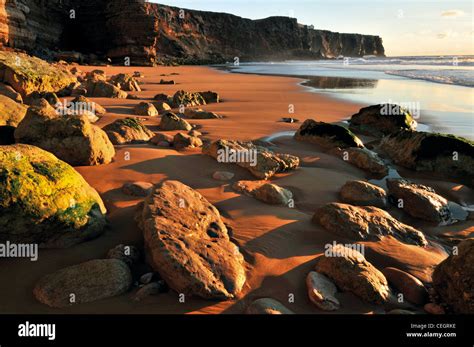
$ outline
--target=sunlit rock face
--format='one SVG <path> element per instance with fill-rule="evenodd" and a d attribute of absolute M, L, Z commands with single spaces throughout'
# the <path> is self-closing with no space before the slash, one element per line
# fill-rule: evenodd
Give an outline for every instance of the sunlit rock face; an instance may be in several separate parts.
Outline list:
<path fill-rule="evenodd" d="M 228 14 L 188 10 L 136 0 L 107 0 L 103 1 L 83 0 L 48 0 L 41 3 L 31 0 L 8 1 L 4 0 L 0 4 L 0 43 L 6 46 L 24 49 L 30 52 L 39 51 L 45 48 L 54 50 L 58 47 L 62 50 L 71 50 L 108 57 L 113 61 L 123 63 L 123 59 L 128 58 L 133 65 L 151 65 L 157 62 L 162 63 L 176 62 L 181 63 L 203 63 L 233 61 L 237 57 L 241 60 L 252 60 L 301 58 L 306 59 L 334 58 L 340 56 L 385 55 L 381 37 L 356 34 L 345 34 L 321 30 L 316 30 L 309 26 L 299 24 L 296 19 L 285 17 L 272 17 L 260 20 L 251 20 Z"/>

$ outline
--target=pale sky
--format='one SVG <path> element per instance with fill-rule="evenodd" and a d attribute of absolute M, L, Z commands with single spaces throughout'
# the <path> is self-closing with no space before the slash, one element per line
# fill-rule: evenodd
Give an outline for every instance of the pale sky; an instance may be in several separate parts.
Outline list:
<path fill-rule="evenodd" d="M 272 16 L 289 16 L 297 18 L 300 23 L 315 26 L 315 28 L 341 32 L 377 35 L 382 36 L 387 56 L 408 55 L 458 55 L 467 54 L 474 55 L 473 0 L 465 0 L 334 0 L 162 0 L 153 2 L 184 8 L 231 13 L 245 18 L 257 19 Z"/>

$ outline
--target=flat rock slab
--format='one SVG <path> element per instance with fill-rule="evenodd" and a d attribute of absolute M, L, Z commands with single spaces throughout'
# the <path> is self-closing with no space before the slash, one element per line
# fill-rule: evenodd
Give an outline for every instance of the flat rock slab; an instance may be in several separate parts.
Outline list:
<path fill-rule="evenodd" d="M 158 272 L 171 288 L 179 293 L 198 296 L 209 299 L 227 299 L 235 297 L 240 291 L 246 279 L 244 265 L 244 260 L 237 246 L 230 241 L 227 229 L 217 209 L 211 204 L 198 192 L 178 181 L 166 181 L 159 185 L 156 185 L 137 212 L 136 219 L 143 232 L 145 243 L 145 249 L 148 261 L 154 270 Z"/>
<path fill-rule="evenodd" d="M 115 259 L 101 259 L 99 260 L 93 260 L 66 268 L 45 276 L 41 278 L 34 288 L 33 293 L 37 300 L 49 306 L 58 308 L 67 307 L 71 305 L 76 304 L 91 302 L 125 293 L 130 287 L 132 283 L 132 276 L 129 268 L 123 261 Z"/>
<path fill-rule="evenodd" d="M 218 162 L 225 163 L 233 163 L 248 170 L 256 177 L 260 179 L 268 179 L 277 173 L 285 172 L 296 169 L 299 165 L 299 158 L 288 154 L 275 153 L 264 147 L 256 145 L 250 142 L 241 142 L 237 141 L 220 139 L 211 143 L 207 146 L 203 147 L 203 153 L 215 158 Z"/>

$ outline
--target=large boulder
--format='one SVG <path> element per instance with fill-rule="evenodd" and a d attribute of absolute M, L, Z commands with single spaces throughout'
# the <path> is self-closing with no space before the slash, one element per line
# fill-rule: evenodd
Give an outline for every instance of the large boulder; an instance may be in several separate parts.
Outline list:
<path fill-rule="evenodd" d="M 18 103 L 14 101 L 10 98 L 4 95 L 0 95 L 0 126 L 9 126 L 16 127 L 22 121 L 25 116 L 27 111 L 27 107 L 25 105 Z"/>
<path fill-rule="evenodd" d="M 100 80 L 99 81 L 87 80 L 84 85 L 87 91 L 87 96 L 92 97 L 115 98 L 122 99 L 126 99 L 128 96 L 127 92 L 122 90 L 116 86 L 108 82 Z"/>
<path fill-rule="evenodd" d="M 433 274 L 433 286 L 437 293 L 441 298 L 455 313 L 470 314 L 474 314 L 474 239 L 468 239 L 458 244 L 456 252 L 451 255 L 436 267 Z"/>
<path fill-rule="evenodd" d="M 422 246 L 427 244 L 424 234 L 420 231 L 408 225 L 401 223 L 384 210 L 373 206 L 359 207 L 347 204 L 335 203 L 329 203 L 317 209 L 313 217 L 313 222 L 319 224 L 330 232 L 355 240 L 378 240 L 385 236 L 392 236 L 404 243 Z"/>
<path fill-rule="evenodd" d="M 416 218 L 438 223 L 447 222 L 451 220 L 451 212 L 447 200 L 443 197 L 437 194 L 433 188 L 427 186 L 411 183 L 402 179 L 387 179 L 387 185 L 390 195 L 398 201 L 402 201 L 402 209 L 407 213 Z"/>
<path fill-rule="evenodd" d="M 299 165 L 299 158 L 293 155 L 276 153 L 264 147 L 256 145 L 250 142 L 244 142 L 220 139 L 213 142 L 203 148 L 203 153 L 215 158 L 218 162 L 225 163 L 234 163 L 248 170 L 256 177 L 260 179 L 267 179 L 278 173 L 284 172 L 296 169 Z"/>
<path fill-rule="evenodd" d="M 468 140 L 463 138 L 451 135 L 421 132 L 407 131 L 402 131 L 395 134 L 389 135 L 383 138 L 380 145 L 381 149 L 392 158 L 395 163 L 404 167 L 418 171 L 437 172 L 449 178 L 456 178 L 474 186 L 474 142 Z"/>
<path fill-rule="evenodd" d="M 66 247 L 100 235 L 106 224 L 105 215 L 106 209 L 98 193 L 70 166 L 57 158 L 52 154 L 37 147 L 19 144 L 10 146 L 2 146 L 0 153 L 0 240 L 21 243 L 38 243 L 46 247 Z"/>
<path fill-rule="evenodd" d="M 17 52 L 2 51 L 0 54 L 0 81 L 9 85 L 24 98 L 28 95 L 35 91 L 40 92 L 58 92 L 64 90 L 72 84 L 77 82 L 77 78 L 64 66 L 60 64 L 50 64 L 42 59 Z"/>
<path fill-rule="evenodd" d="M 119 119 L 109 124 L 103 128 L 110 140 L 114 145 L 118 145 L 140 143 L 144 143 L 149 141 L 155 134 L 150 130 L 139 120 L 135 118 L 130 118 L 126 117 L 128 118 Z"/>
<path fill-rule="evenodd" d="M 125 293 L 130 287 L 132 283 L 132 276 L 129 268 L 127 264 L 120 260 L 114 259 L 98 259 L 65 268 L 51 274 L 45 276 L 38 281 L 33 289 L 33 293 L 37 300 L 51 307 L 62 308 L 77 304 L 91 302 L 119 295 Z"/>
<path fill-rule="evenodd" d="M 417 122 L 413 118 L 408 110 L 396 104 L 379 104 L 363 108 L 356 114 L 351 117 L 350 124 L 350 129 L 355 132 L 371 136 L 381 137 L 387 134 L 391 134 L 403 129 L 406 130 L 415 130 L 417 126 Z"/>
<path fill-rule="evenodd" d="M 331 279 L 341 291 L 347 291 L 352 293 L 369 303 L 378 304 L 384 304 L 390 301 L 391 293 L 387 281 L 384 275 L 371 264 L 365 258 L 362 254 L 354 249 L 348 248 L 341 245 L 337 245 L 332 247 L 330 255 L 323 254 L 316 259 L 315 271 Z"/>
<path fill-rule="evenodd" d="M 174 130 L 184 130 L 188 131 L 192 129 L 192 126 L 185 120 L 175 114 L 171 112 L 170 112 L 163 114 L 161 118 L 160 127 L 161 130 L 169 131 Z"/>
<path fill-rule="evenodd" d="M 375 206 L 381 208 L 385 208 L 387 205 L 387 195 L 384 189 L 370 183 L 363 181 L 347 181 L 343 186 L 340 191 L 340 197 L 343 202 L 354 205 L 363 206 Z"/>
<path fill-rule="evenodd" d="M 312 143 L 320 146 L 325 149 L 357 147 L 363 148 L 364 146 L 361 140 L 349 130 L 342 126 L 323 122 L 318 122 L 308 118 L 300 127 L 294 136 L 296 140 Z"/>
<path fill-rule="evenodd" d="M 110 79 L 110 83 L 111 83 L 120 89 L 126 91 L 141 91 L 141 89 L 138 82 L 136 78 L 131 75 L 122 73 L 120 73 L 120 74 L 112 76 Z"/>
<path fill-rule="evenodd" d="M 177 108 L 178 107 L 191 107 L 195 106 L 206 105 L 206 101 L 200 93 L 192 92 L 188 92 L 181 90 L 175 93 L 172 99 L 172 106 Z"/>
<path fill-rule="evenodd" d="M 27 112 L 26 116 L 18 126 L 15 132 L 15 138 L 18 143 L 22 143 L 34 145 L 52 153 L 62 160 L 74 166 L 81 166 L 107 164 L 111 162 L 115 154 L 114 147 L 103 130 L 92 124 L 85 115 L 60 116 L 52 107 L 46 106 L 40 107 L 30 107 Z"/>
<path fill-rule="evenodd" d="M 149 264 L 157 271 L 170 287 L 179 293 L 198 296 L 205 298 L 226 299 L 232 298 L 240 292 L 246 279 L 243 258 L 237 246 L 230 241 L 227 229 L 217 209 L 195 190 L 177 181 L 166 181 L 161 184 L 155 186 L 153 191 L 146 199 L 138 211 L 136 218 L 144 236 L 146 253 Z"/>

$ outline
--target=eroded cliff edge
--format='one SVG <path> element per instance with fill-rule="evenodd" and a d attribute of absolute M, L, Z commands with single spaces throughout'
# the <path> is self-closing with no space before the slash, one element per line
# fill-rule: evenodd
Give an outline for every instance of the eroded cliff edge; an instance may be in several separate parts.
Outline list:
<path fill-rule="evenodd" d="M 380 36 L 338 33 L 322 30 L 299 24 L 295 18 L 274 17 L 258 20 L 250 20 L 229 14 L 189 10 L 157 4 L 145 3 L 139 0 L 0 0 L 0 42 L 3 47 L 14 47 L 33 53 L 46 50 L 72 50 L 110 58 L 114 63 L 122 63 L 127 56 L 134 65 L 174 62 L 192 64 L 230 62 L 237 57 L 242 61 L 257 60 L 310 59 L 333 58 L 340 56 L 357 57 L 367 55 L 384 56 L 384 48 Z"/>

